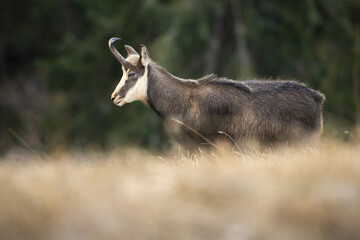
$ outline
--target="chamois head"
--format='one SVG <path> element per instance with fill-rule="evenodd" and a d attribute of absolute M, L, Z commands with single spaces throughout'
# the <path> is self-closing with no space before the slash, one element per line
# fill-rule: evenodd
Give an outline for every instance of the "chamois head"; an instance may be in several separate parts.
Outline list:
<path fill-rule="evenodd" d="M 148 65 L 150 60 L 148 50 L 144 45 L 140 45 L 140 55 L 130 46 L 126 45 L 124 46 L 128 55 L 125 59 L 116 49 L 114 45 L 115 40 L 116 41 L 121 39 L 114 37 L 109 40 L 108 44 L 111 51 L 118 60 L 122 65 L 123 74 L 121 79 L 111 96 L 113 103 L 119 106 L 138 100 L 142 101 L 143 103 L 147 104 L 146 98 L 147 98 L 148 69 Z"/>

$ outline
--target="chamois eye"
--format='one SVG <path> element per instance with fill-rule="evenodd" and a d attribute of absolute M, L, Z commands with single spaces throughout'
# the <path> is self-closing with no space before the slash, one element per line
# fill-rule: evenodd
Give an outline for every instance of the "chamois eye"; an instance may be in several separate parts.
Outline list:
<path fill-rule="evenodd" d="M 135 76 L 135 72 L 129 72 L 128 74 L 128 78 L 133 77 Z"/>

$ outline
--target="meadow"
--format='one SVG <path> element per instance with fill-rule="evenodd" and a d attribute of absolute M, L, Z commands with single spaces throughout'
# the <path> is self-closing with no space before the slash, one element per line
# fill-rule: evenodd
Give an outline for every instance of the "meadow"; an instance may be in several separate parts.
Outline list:
<path fill-rule="evenodd" d="M 174 151 L 161 155 L 137 149 L 121 149 L 105 152 L 92 150 L 79 152 L 56 151 L 42 160 L 30 153 L 14 151 L 4 155 L 0 161 L 0 239 L 203 239 L 360 239 L 360 145 L 331 141 L 324 141 L 318 146 L 310 148 L 301 147 L 294 149 L 289 148 L 267 152 L 219 153 L 201 153 L 194 155 L 187 155 Z"/>

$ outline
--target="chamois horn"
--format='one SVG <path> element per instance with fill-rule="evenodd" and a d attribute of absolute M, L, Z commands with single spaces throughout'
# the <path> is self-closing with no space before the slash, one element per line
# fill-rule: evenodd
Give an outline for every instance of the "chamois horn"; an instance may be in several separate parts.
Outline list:
<path fill-rule="evenodd" d="M 126 59 L 118 52 L 114 45 L 114 42 L 118 40 L 122 40 L 121 39 L 117 37 L 113 37 L 108 41 L 108 45 L 110 49 L 113 54 L 118 60 L 122 65 L 126 65 L 128 63 Z"/>

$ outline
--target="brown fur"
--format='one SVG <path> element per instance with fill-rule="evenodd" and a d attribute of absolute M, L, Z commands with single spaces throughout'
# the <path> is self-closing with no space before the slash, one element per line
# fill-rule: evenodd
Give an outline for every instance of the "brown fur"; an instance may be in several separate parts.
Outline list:
<path fill-rule="evenodd" d="M 134 51 L 127 47 L 127 51 L 132 53 L 127 59 L 128 65 L 124 68 L 130 68 L 137 73 L 138 78 L 144 74 L 144 68 L 147 67 L 148 76 L 146 101 L 149 105 L 164 121 L 177 141 L 188 149 L 192 149 L 224 139 L 224 135 L 219 132 L 226 133 L 226 137 L 233 142 L 243 145 L 251 141 L 255 141 L 263 146 L 272 146 L 297 142 L 307 140 L 320 135 L 322 128 L 322 105 L 325 99 L 323 95 L 301 83 L 293 81 L 264 81 L 256 80 L 241 82 L 218 77 L 213 74 L 196 80 L 179 78 L 172 75 L 151 60 L 146 67 L 140 59 L 148 59 L 147 47 L 141 46 L 141 55 L 133 55 Z M 122 88 L 119 94 L 125 95 L 130 86 Z M 133 79 L 134 85 L 137 79 Z"/>
<path fill-rule="evenodd" d="M 186 127 L 190 127 L 212 142 L 216 142 L 219 138 L 223 138 L 219 131 L 225 132 L 234 140 L 240 143 L 244 143 L 248 140 L 255 140 L 264 146 L 272 146 L 281 143 L 290 143 L 306 139 L 310 136 L 316 136 L 320 134 L 322 126 L 322 104 L 324 100 L 323 95 L 307 87 L 303 84 L 292 81 L 252 81 L 240 82 L 217 77 L 212 75 L 196 80 L 185 80 L 174 77 L 164 69 L 154 64 L 150 64 L 148 78 L 148 97 L 147 102 L 170 127 L 170 130 L 177 141 L 188 148 L 196 148 L 206 143 L 203 137 Z M 173 118 L 182 122 L 187 126 L 179 125 L 172 120 Z"/>

